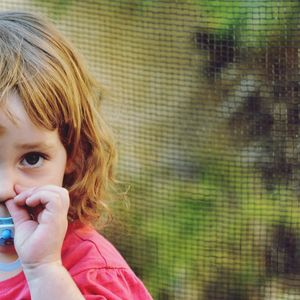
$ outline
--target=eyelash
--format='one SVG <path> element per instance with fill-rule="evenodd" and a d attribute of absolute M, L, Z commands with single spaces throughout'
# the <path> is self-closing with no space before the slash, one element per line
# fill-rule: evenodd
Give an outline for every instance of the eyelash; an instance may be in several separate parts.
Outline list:
<path fill-rule="evenodd" d="M 28 168 L 31 169 L 40 167 L 41 165 L 44 161 L 49 159 L 48 155 L 45 154 L 40 152 L 31 152 L 24 154 L 20 161 L 20 165 L 24 168 Z M 25 161 L 32 155 L 34 155 L 38 156 L 38 162 L 34 164 L 31 164 L 27 162 L 25 165 L 24 162 Z M 44 160 L 42 161 L 40 164 L 40 159 Z"/>

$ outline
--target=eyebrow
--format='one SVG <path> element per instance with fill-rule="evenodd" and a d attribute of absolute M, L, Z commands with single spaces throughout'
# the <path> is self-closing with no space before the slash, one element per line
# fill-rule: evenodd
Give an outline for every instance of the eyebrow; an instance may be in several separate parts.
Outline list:
<path fill-rule="evenodd" d="M 36 143 L 31 143 L 15 144 L 15 147 L 21 150 L 28 150 L 37 149 L 46 150 L 50 150 L 54 148 L 54 145 L 51 144 L 46 142 L 38 142 Z"/>

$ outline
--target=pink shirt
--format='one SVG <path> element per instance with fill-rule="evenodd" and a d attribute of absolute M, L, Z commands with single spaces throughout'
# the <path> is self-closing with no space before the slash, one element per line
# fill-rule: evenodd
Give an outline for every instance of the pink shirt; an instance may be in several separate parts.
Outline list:
<path fill-rule="evenodd" d="M 86 226 L 81 226 L 78 222 L 70 225 L 64 241 L 62 252 L 62 260 L 64 265 L 71 275 L 79 288 L 86 299 L 95 300 L 152 300 L 150 295 L 142 283 L 133 272 L 120 254 L 111 243 L 93 229 Z M 28 286 L 23 271 L 17 275 L 7 280 L 0 282 L 0 300 L 24 300 L 31 299 Z"/>

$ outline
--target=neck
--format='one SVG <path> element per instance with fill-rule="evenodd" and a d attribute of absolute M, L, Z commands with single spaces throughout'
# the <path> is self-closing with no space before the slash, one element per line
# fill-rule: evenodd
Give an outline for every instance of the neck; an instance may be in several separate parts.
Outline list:
<path fill-rule="evenodd" d="M 13 277 L 20 273 L 22 270 L 22 266 L 20 265 L 18 261 L 18 257 L 15 251 L 13 246 L 0 246 L 0 281 L 3 281 Z"/>

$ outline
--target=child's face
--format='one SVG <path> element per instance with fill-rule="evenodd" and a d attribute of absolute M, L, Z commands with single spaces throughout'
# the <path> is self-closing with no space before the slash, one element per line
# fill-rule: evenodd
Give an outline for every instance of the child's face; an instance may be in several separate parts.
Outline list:
<path fill-rule="evenodd" d="M 16 195 L 15 186 L 18 185 L 25 189 L 27 188 L 51 184 L 54 185 L 62 186 L 66 166 L 67 156 L 66 151 L 60 140 L 57 130 L 51 131 L 37 126 L 32 123 L 23 106 L 22 102 L 16 93 L 8 97 L 5 108 L 13 115 L 13 122 L 4 111 L 0 109 L 0 201 L 0 217 L 8 215 L 4 202 Z"/>

